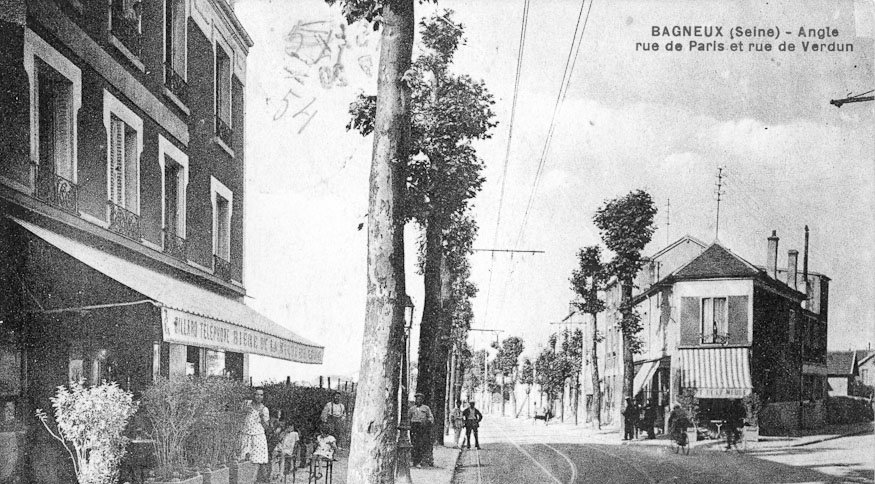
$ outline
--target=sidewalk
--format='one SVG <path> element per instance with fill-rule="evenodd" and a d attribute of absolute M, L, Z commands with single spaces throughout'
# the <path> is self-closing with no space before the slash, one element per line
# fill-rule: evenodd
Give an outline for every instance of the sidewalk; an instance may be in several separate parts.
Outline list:
<path fill-rule="evenodd" d="M 843 437 L 873 432 L 873 422 L 864 422 L 860 423 L 828 426 L 818 429 L 808 430 L 799 435 L 791 436 L 760 436 L 758 442 L 748 444 L 748 450 L 772 450 L 784 448 L 805 446 Z M 666 435 L 660 435 L 653 439 L 641 439 L 625 442 L 624 445 L 655 446 L 670 446 L 670 438 Z M 723 450 L 725 446 L 725 440 L 708 439 L 690 443 L 690 448 L 717 451 Z"/>
<path fill-rule="evenodd" d="M 433 446 L 434 466 L 422 468 L 411 468 L 410 472 L 413 483 L 418 484 L 449 484 L 452 480 L 460 450 L 456 448 L 443 446 Z M 349 450 L 343 448 L 336 454 L 337 459 L 334 464 L 333 484 L 346 484 Z M 296 482 L 307 482 L 306 469 L 299 469 Z"/>

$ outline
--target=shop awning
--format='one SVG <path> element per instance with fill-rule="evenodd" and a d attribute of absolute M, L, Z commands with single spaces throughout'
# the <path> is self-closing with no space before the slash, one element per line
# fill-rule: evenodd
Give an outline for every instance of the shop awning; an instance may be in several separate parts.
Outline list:
<path fill-rule="evenodd" d="M 752 389 L 749 359 L 749 348 L 743 347 L 735 348 L 707 348 L 685 349 L 679 350 L 680 388 L 695 388 L 697 398 L 741 398 L 750 393 Z"/>
<path fill-rule="evenodd" d="M 239 301 L 232 299 L 108 253 L 25 221 L 10 217 L 15 222 L 36 236 L 86 265 L 154 301 L 155 305 L 161 308 L 164 340 L 168 342 L 197 346 L 218 350 L 262 355 L 290 361 L 312 364 L 321 364 L 324 348 L 288 330 Z"/>
<path fill-rule="evenodd" d="M 656 360 L 643 362 L 641 366 L 637 372 L 633 381 L 633 395 L 637 395 L 643 388 L 647 382 L 651 381 L 659 365 L 660 361 L 659 359 Z"/>

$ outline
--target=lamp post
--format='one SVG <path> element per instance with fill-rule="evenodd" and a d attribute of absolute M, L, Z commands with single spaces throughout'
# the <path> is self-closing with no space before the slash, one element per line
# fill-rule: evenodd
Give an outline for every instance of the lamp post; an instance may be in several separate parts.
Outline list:
<path fill-rule="evenodd" d="M 412 484 L 410 473 L 411 444 L 409 431 L 411 427 L 408 412 L 409 388 L 409 367 L 410 333 L 413 322 L 414 305 L 409 295 L 404 295 L 405 322 L 404 335 L 404 350 L 402 354 L 401 380 L 400 384 L 401 396 L 399 432 L 397 445 L 396 468 L 395 477 L 397 482 L 404 484 Z"/>

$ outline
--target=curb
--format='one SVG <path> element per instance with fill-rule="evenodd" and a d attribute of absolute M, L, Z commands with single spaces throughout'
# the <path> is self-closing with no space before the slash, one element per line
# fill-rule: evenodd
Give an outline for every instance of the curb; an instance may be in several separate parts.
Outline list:
<path fill-rule="evenodd" d="M 805 446 L 824 442 L 841 438 L 845 437 L 868 434 L 872 434 L 872 431 L 868 429 L 865 430 L 855 431 L 843 434 L 832 435 L 806 442 L 799 443 L 787 446 L 788 447 L 801 447 Z"/>
<path fill-rule="evenodd" d="M 453 449 L 456 451 L 456 455 L 454 460 L 453 461 L 453 470 L 451 474 L 450 481 L 446 484 L 451 484 L 455 479 L 456 474 L 459 464 L 459 460 L 462 453 L 461 449 L 459 448 L 455 448 L 457 449 Z"/>

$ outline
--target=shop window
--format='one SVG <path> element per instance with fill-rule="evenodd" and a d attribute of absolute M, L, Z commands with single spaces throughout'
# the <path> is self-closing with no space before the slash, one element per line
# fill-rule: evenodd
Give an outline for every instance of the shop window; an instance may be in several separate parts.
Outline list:
<path fill-rule="evenodd" d="M 202 349 L 194 346 L 187 346 L 186 365 L 186 376 L 199 376 L 202 374 L 201 367 L 202 358 L 201 357 Z"/>
<path fill-rule="evenodd" d="M 83 342 L 73 342 L 70 346 L 69 350 L 68 369 L 68 383 L 80 381 L 87 385 L 92 384 L 98 384 L 105 380 L 111 380 L 110 370 L 111 371 L 108 361 L 108 350 L 101 348 L 90 348 Z"/>
<path fill-rule="evenodd" d="M 226 362 L 225 353 L 221 351 L 205 350 L 205 372 L 207 376 L 226 376 Z"/>
<path fill-rule="evenodd" d="M 703 298 L 701 305 L 701 331 L 703 343 L 716 343 L 725 344 L 728 340 L 727 309 L 727 298 Z"/>

